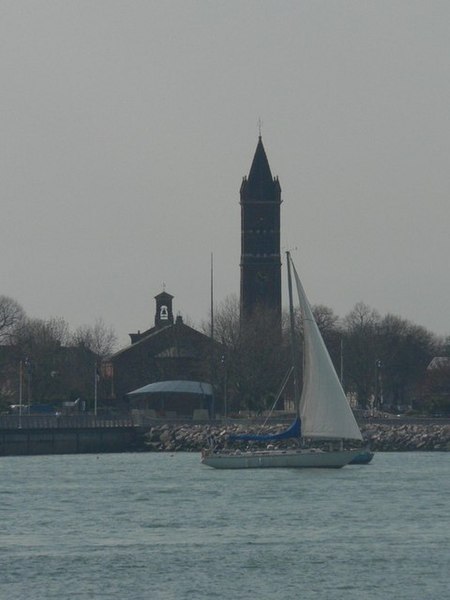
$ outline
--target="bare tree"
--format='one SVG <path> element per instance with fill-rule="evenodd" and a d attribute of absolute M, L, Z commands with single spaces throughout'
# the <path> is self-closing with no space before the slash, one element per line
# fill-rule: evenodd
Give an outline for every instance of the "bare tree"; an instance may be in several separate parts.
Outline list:
<path fill-rule="evenodd" d="M 355 331 L 362 332 L 365 330 L 372 330 L 380 320 L 380 316 L 378 312 L 363 302 L 358 302 L 349 314 L 345 317 L 344 321 L 346 328 L 350 331 Z"/>
<path fill-rule="evenodd" d="M 110 356 L 113 352 L 117 343 L 117 336 L 112 327 L 106 325 L 100 317 L 92 327 L 87 325 L 77 328 L 72 337 L 72 343 L 75 345 L 83 345 L 96 354 L 99 359 L 104 359 Z"/>
<path fill-rule="evenodd" d="M 235 411 L 245 408 L 251 410 L 261 410 L 270 406 L 282 380 L 286 367 L 281 336 L 277 326 L 278 321 L 272 312 L 260 308 L 256 309 L 251 317 L 246 319 L 245 323 L 240 323 L 239 299 L 233 295 L 226 298 L 215 311 L 214 332 L 215 339 L 222 344 L 224 351 L 222 358 L 223 363 L 221 371 L 226 381 L 228 408 Z"/>
<path fill-rule="evenodd" d="M 0 295 L 0 343 L 11 343 L 15 330 L 25 320 L 25 312 L 19 303 L 10 297 L 4 295 Z"/>
<path fill-rule="evenodd" d="M 388 314 L 381 320 L 379 328 L 379 335 L 378 352 L 381 363 L 385 401 L 393 406 L 411 405 L 416 399 L 417 391 L 426 377 L 427 367 L 434 356 L 439 353 L 441 345 L 436 337 L 424 328 L 398 316 Z"/>
<path fill-rule="evenodd" d="M 345 338 L 344 357 L 347 389 L 356 393 L 361 406 L 368 406 L 369 398 L 373 397 L 378 407 L 390 406 L 411 405 L 417 395 L 423 380 L 426 376 L 426 367 L 440 347 L 437 338 L 423 327 L 418 326 L 403 318 L 390 314 L 381 318 L 378 312 L 361 302 L 345 317 L 343 334 Z"/>
<path fill-rule="evenodd" d="M 236 348 L 239 342 L 240 331 L 239 300 L 236 295 L 228 295 L 225 299 L 215 310 L 214 329 L 214 337 L 229 348 Z"/>
<path fill-rule="evenodd" d="M 313 314 L 319 329 L 324 339 L 326 336 L 335 332 L 337 328 L 338 318 L 334 313 L 332 309 L 324 305 L 313 305 L 312 310 Z"/>
<path fill-rule="evenodd" d="M 67 345 L 70 340 L 70 333 L 68 324 L 62 317 L 56 317 L 47 320 L 32 318 L 26 318 L 21 321 L 20 326 L 15 327 L 14 336 L 14 343 L 23 350 L 25 354 L 33 353 L 37 349 L 41 350 Z"/>
<path fill-rule="evenodd" d="M 341 349 L 341 342 L 343 338 L 342 327 L 341 328 L 339 317 L 334 313 L 332 309 L 324 305 L 313 305 L 312 310 L 313 314 L 328 351 L 337 371 L 340 367 Z"/>
<path fill-rule="evenodd" d="M 26 399 L 28 403 L 42 402 L 57 393 L 61 397 L 63 392 L 62 386 L 63 382 L 60 376 L 64 361 L 67 357 L 63 358 L 62 353 L 70 339 L 69 326 L 63 318 L 52 318 L 48 320 L 27 318 L 23 320 L 20 326 L 15 329 L 14 338 L 14 344 L 19 358 L 23 366 L 25 385 Z M 75 367 L 68 366 L 68 370 L 75 371 Z M 57 388 L 60 383 L 61 387 Z"/>
<path fill-rule="evenodd" d="M 368 407 L 370 399 L 374 392 L 376 362 L 379 358 L 378 338 L 380 319 L 379 313 L 364 303 L 360 301 L 344 319 L 345 335 L 344 348 L 345 378 L 347 391 L 355 392 L 360 406 Z"/>

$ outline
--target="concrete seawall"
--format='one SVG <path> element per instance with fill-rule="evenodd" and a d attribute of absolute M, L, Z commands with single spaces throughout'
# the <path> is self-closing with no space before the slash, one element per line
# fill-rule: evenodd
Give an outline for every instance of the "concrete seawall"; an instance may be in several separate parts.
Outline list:
<path fill-rule="evenodd" d="M 0 456 L 17 455 L 62 454 L 143 451 L 152 452 L 200 452 L 202 448 L 208 445 L 208 439 L 211 435 L 221 445 L 226 444 L 229 433 L 276 433 L 288 427 L 286 422 L 268 425 L 263 427 L 259 424 L 230 422 L 226 423 L 169 423 L 156 420 L 144 426 L 133 426 L 131 420 L 126 422 L 102 422 L 93 419 L 72 427 L 69 420 L 61 423 L 51 422 L 50 426 L 38 427 L 30 420 L 27 427 L 0 427 Z M 410 422 L 384 422 L 380 420 L 360 424 L 365 439 L 374 451 L 450 451 L 450 424 L 448 420 L 440 423 L 417 419 Z"/>
<path fill-rule="evenodd" d="M 100 427 L 80 428 L 54 428 L 4 429 L 0 430 L 0 456 L 17 455 L 63 454 L 86 453 L 119 452 L 138 450 L 139 440 L 138 430 L 133 427 Z"/>

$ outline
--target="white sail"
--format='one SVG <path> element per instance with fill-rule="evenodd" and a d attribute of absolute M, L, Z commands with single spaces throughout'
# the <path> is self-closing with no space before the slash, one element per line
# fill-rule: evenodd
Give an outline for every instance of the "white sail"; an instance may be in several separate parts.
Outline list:
<path fill-rule="evenodd" d="M 310 306 L 292 260 L 291 261 L 296 282 L 303 322 L 304 334 L 304 361 L 303 388 L 300 403 L 300 411 L 303 437 L 327 439 L 345 439 L 362 440 L 362 435 L 341 385 L 315 320 Z"/>

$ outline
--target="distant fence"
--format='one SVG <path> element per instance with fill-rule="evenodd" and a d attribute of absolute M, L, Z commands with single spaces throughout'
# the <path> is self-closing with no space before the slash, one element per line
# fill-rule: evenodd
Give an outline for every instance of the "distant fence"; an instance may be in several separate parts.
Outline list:
<path fill-rule="evenodd" d="M 108 418 L 91 415 L 4 415 L 0 417 L 0 429 L 43 429 L 96 428 L 125 428 L 134 426 L 131 416 L 119 418 Z"/>
<path fill-rule="evenodd" d="M 131 415 L 125 415 L 118 417 L 95 416 L 91 414 L 69 415 L 6 415 L 0 416 L 0 430 L 29 429 L 100 429 L 123 428 L 146 428 L 163 422 L 175 424 L 180 423 L 203 423 L 218 424 L 222 423 L 256 424 L 279 424 L 291 422 L 294 416 L 290 414 L 278 415 L 269 417 L 242 415 L 233 415 L 227 418 L 218 415 L 214 418 L 209 418 L 206 411 L 197 411 L 192 415 L 177 415 L 169 413 L 163 416 L 157 416 L 149 411 L 141 411 L 133 410 Z M 450 418 L 416 417 L 398 416 L 374 417 L 363 415 L 357 415 L 357 420 L 360 425 L 381 424 L 399 426 L 403 424 L 450 424 Z"/>

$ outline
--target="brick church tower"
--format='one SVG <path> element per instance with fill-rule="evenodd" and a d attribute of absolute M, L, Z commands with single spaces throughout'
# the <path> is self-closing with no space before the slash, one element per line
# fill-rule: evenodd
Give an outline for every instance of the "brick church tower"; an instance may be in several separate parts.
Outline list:
<path fill-rule="evenodd" d="M 244 176 L 240 190 L 241 222 L 240 303 L 241 325 L 251 317 L 257 307 L 272 311 L 281 331 L 281 269 L 280 246 L 280 220 L 281 188 L 277 177 L 273 178 L 261 137 L 260 135 L 248 178 Z"/>

